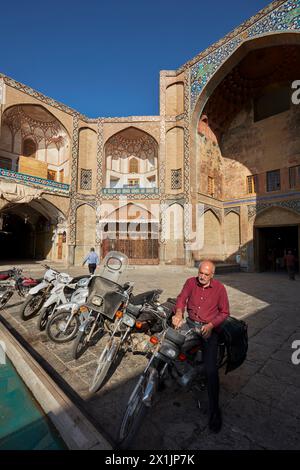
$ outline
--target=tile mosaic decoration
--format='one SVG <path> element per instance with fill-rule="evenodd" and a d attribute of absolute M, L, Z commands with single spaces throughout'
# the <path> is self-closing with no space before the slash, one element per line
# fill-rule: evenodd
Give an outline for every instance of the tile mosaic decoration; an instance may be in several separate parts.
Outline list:
<path fill-rule="evenodd" d="M 288 0 L 277 8 L 272 10 L 248 28 L 244 29 L 240 34 L 224 44 L 193 65 L 190 70 L 190 74 L 191 92 L 190 96 L 191 102 L 191 111 L 193 110 L 200 94 L 205 86 L 213 75 L 222 65 L 245 40 L 251 39 L 266 34 L 279 32 L 296 31 L 300 31 L 300 0 Z"/>
<path fill-rule="evenodd" d="M 46 190 L 53 192 L 67 194 L 69 193 L 70 186 L 67 184 L 54 181 L 38 177 L 0 168 L 0 177 L 22 183 L 22 184 L 30 186 L 37 186 Z"/>

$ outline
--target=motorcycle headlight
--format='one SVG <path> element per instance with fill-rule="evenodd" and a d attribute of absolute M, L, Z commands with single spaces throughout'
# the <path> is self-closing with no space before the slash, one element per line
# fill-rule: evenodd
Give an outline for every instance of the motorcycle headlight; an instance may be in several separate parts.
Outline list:
<path fill-rule="evenodd" d="M 84 278 L 80 279 L 77 283 L 77 287 L 85 287 L 89 284 L 90 280 L 90 278 Z"/>
<path fill-rule="evenodd" d="M 130 327 L 133 327 L 135 324 L 135 318 L 134 318 L 129 315 L 125 313 L 123 316 L 122 321 L 124 324 Z"/>
<path fill-rule="evenodd" d="M 103 298 L 100 296 L 94 296 L 92 299 L 92 303 L 97 306 L 100 307 L 103 303 Z"/>
<path fill-rule="evenodd" d="M 71 296 L 71 300 L 70 300 L 71 302 L 80 303 L 85 303 L 86 299 L 86 295 L 80 294 L 76 294 L 76 293 Z"/>
<path fill-rule="evenodd" d="M 177 348 L 171 346 L 166 344 L 162 344 L 161 348 L 160 348 L 159 352 L 165 356 L 171 359 L 175 359 L 177 357 L 178 353 L 178 352 Z"/>

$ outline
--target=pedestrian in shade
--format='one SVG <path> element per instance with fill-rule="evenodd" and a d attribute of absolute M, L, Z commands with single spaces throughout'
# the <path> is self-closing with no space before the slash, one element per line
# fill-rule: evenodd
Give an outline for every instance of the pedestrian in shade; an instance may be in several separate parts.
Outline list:
<path fill-rule="evenodd" d="M 97 254 L 95 253 L 95 249 L 92 247 L 90 250 L 90 251 L 86 256 L 84 260 L 82 265 L 83 265 L 87 262 L 88 263 L 88 267 L 90 274 L 94 274 L 95 271 L 97 266 L 99 263 L 99 258 Z"/>

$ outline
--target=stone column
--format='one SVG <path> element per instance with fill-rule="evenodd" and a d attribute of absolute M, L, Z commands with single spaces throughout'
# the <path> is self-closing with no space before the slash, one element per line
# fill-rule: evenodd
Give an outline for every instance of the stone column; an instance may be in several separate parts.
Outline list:
<path fill-rule="evenodd" d="M 71 166 L 71 171 L 70 194 L 70 205 L 68 221 L 69 227 L 69 241 L 68 260 L 68 264 L 74 264 L 75 258 L 76 232 L 76 211 L 77 203 L 76 205 L 77 191 L 78 165 L 79 140 L 78 125 L 79 117 L 78 113 L 74 113 L 73 118 L 73 128 L 72 143 Z"/>
<path fill-rule="evenodd" d="M 189 267 L 193 265 L 192 252 L 190 248 L 192 225 L 192 212 L 191 207 L 192 203 L 192 199 L 190 183 L 190 71 L 188 68 L 185 72 L 184 93 L 184 193 L 185 197 L 184 210 L 184 240 L 185 264 Z"/>
<path fill-rule="evenodd" d="M 158 184 L 160 193 L 160 211 L 159 216 L 160 222 L 159 233 L 160 231 L 159 246 L 159 262 L 164 264 L 165 260 L 165 212 L 166 208 L 165 201 L 165 194 L 166 166 L 165 162 L 166 156 L 166 134 L 165 109 L 166 105 L 165 101 L 166 87 L 166 72 L 162 71 L 160 73 L 160 132 L 159 153 L 158 158 L 159 176 L 159 180 Z"/>

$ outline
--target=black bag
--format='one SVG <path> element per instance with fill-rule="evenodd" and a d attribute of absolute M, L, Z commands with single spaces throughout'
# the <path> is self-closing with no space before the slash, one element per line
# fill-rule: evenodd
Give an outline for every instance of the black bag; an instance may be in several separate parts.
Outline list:
<path fill-rule="evenodd" d="M 248 346 L 248 341 L 247 324 L 243 320 L 239 320 L 231 316 L 229 316 L 220 326 L 220 336 L 225 344 L 227 354 L 226 367 L 225 374 L 235 369 L 241 365 L 245 360 L 247 356 Z"/>

